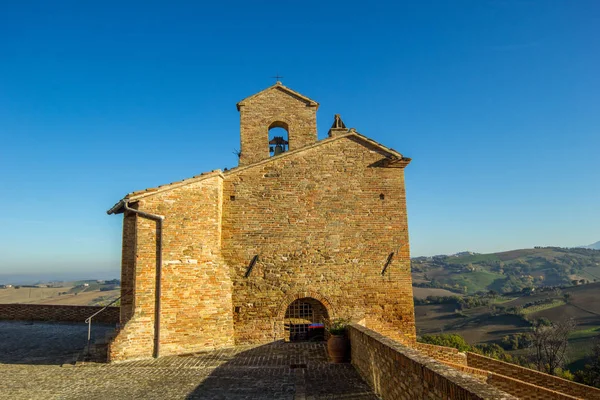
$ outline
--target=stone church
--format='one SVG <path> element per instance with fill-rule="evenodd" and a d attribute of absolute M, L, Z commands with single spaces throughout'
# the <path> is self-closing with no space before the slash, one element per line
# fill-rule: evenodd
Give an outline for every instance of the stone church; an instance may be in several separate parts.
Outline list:
<path fill-rule="evenodd" d="M 402 342 L 413 343 L 416 337 L 410 269 L 404 175 L 409 158 L 345 126 L 337 114 L 326 139 L 318 140 L 316 121 L 318 102 L 278 83 L 239 102 L 241 147 L 238 167 L 228 170 L 215 170 L 180 181 L 128 194 L 109 210 L 108 214 L 123 214 L 121 326 L 109 345 L 109 359 L 113 361 L 187 353 L 241 344 L 265 343 L 302 337 L 311 323 L 324 323 L 337 318 L 347 318 Z"/>

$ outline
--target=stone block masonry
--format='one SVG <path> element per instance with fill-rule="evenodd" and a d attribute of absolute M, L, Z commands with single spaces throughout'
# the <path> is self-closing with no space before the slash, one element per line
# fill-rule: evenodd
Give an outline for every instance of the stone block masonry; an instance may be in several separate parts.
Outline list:
<path fill-rule="evenodd" d="M 82 306 L 60 305 L 17 304 L 0 304 L 0 320 L 42 321 L 71 322 L 84 322 L 86 318 L 101 310 L 104 307 L 98 306 Z M 92 321 L 102 323 L 111 323 L 115 324 L 119 322 L 119 307 L 109 307 L 95 317 Z"/>
<path fill-rule="evenodd" d="M 222 254 L 231 271 L 230 275 L 233 281 L 233 300 L 236 344 L 263 343 L 283 338 L 283 315 L 291 302 L 302 297 L 315 298 L 325 305 L 330 318 L 349 317 L 355 320 L 366 320 L 367 325 L 383 333 L 408 341 L 414 340 L 415 335 L 403 169 L 370 167 L 383 158 L 379 150 L 352 137 L 340 137 L 320 142 L 319 146 L 288 154 L 249 168 L 242 168 L 225 173 L 222 231 Z M 259 258 L 250 275 L 246 277 L 248 265 L 256 254 Z M 391 252 L 394 257 L 383 276 L 382 271 Z"/>

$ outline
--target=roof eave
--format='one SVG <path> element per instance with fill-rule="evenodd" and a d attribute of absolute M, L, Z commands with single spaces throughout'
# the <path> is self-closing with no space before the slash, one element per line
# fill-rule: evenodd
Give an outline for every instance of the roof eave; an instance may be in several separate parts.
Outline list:
<path fill-rule="evenodd" d="M 285 86 L 279 82 L 259 92 L 245 98 L 240 101 L 236 104 L 237 110 L 240 111 L 241 107 L 245 106 L 245 102 L 255 97 L 264 92 L 277 88 L 289 93 L 301 99 L 306 102 L 308 106 L 318 109 L 319 103 L 291 89 Z"/>
<path fill-rule="evenodd" d="M 120 201 L 116 203 L 113 207 L 108 210 L 107 213 L 108 215 L 119 214 L 123 212 L 124 212 L 125 204 L 125 199 L 121 199 Z"/>

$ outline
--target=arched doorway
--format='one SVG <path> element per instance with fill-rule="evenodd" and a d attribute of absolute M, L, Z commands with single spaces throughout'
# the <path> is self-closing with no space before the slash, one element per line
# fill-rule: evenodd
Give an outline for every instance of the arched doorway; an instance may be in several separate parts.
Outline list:
<path fill-rule="evenodd" d="M 325 306 L 319 301 L 310 297 L 306 297 L 295 300 L 291 303 L 287 307 L 284 319 L 284 339 L 287 341 L 313 341 L 324 340 L 325 334 L 325 324 L 329 319 L 329 315 Z"/>

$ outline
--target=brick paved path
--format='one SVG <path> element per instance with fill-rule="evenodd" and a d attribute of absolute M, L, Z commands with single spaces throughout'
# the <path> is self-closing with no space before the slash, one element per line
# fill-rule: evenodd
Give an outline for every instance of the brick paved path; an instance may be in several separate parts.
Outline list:
<path fill-rule="evenodd" d="M 237 399 L 378 399 L 349 364 L 331 364 L 327 361 L 325 346 L 321 343 L 276 343 L 260 346 L 247 346 L 183 356 L 164 357 L 156 360 L 137 361 L 114 364 L 89 364 L 67 367 L 52 365 L 0 364 L 0 399 Z"/>

